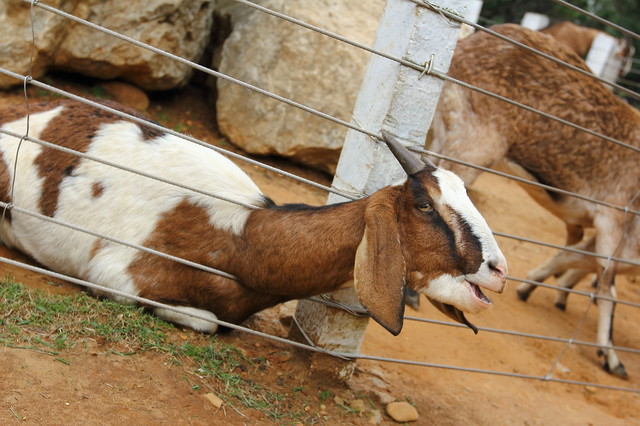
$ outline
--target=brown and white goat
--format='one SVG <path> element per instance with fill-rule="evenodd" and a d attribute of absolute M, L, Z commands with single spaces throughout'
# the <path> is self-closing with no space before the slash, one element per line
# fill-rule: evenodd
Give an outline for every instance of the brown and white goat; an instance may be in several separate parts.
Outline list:
<path fill-rule="evenodd" d="M 29 135 L 143 172 L 158 174 L 165 178 L 256 207 L 252 209 L 64 153 L 24 140 L 18 150 L 18 139 L 0 132 L 0 199 L 20 207 L 106 235 L 150 248 L 233 274 L 237 281 L 22 214 L 15 210 L 7 212 L 0 226 L 1 238 L 51 269 L 134 295 L 180 307 L 212 319 L 238 324 L 255 312 L 284 301 L 336 290 L 352 280 L 359 298 L 372 317 L 395 335 L 402 329 L 405 285 L 426 295 L 445 314 L 470 326 L 462 312 L 478 313 L 492 304 L 480 289 L 502 292 L 508 266 L 486 223 L 467 197 L 462 181 L 452 173 L 421 161 L 389 136 L 385 138 L 410 176 L 403 185 L 387 187 L 364 199 L 330 206 L 274 205 L 236 165 L 215 151 L 131 122 L 75 101 L 30 106 Z M 216 324 L 155 307 L 157 316 L 201 331 L 216 332 Z M 1 127 L 21 134 L 26 128 L 25 108 L 21 107 L 0 111 Z"/>
<path fill-rule="evenodd" d="M 625 207 L 637 192 L 640 179 L 639 154 L 629 149 L 452 83 L 446 83 L 434 120 L 432 149 L 448 156 L 483 166 L 497 168 L 525 178 Z M 449 72 L 450 76 L 637 147 L 640 143 L 640 113 L 612 93 L 597 81 L 485 33 L 477 33 L 459 42 Z M 567 224 L 567 244 L 576 244 L 582 239 L 584 227 L 595 227 L 595 252 L 605 256 L 616 255 L 619 245 L 630 244 L 639 235 L 625 235 L 625 216 L 623 212 L 579 199 L 527 185 L 522 187 L 540 204 Z M 586 70 L 586 65 L 576 53 L 549 36 L 511 24 L 492 27 L 499 33 Z M 598 343 L 604 346 L 612 345 L 611 333 L 614 302 L 599 299 Z M 618 264 L 597 260 L 600 275 L 597 294 L 611 296 Z M 447 167 L 458 174 L 468 187 L 480 173 L 477 169 L 441 162 Z M 623 377 L 626 373 L 615 352 L 604 348 L 605 368 Z M 524 301 L 528 296 L 526 286 L 520 288 L 520 296 Z"/>

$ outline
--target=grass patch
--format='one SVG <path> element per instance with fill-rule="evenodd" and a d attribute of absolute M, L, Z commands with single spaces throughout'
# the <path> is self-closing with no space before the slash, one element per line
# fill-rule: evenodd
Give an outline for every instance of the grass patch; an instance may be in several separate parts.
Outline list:
<path fill-rule="evenodd" d="M 219 341 L 215 336 L 196 335 L 197 339 L 204 344 L 180 343 L 171 333 L 174 329 L 173 325 L 145 312 L 143 308 L 131 305 L 96 299 L 84 293 L 72 295 L 51 295 L 39 290 L 32 290 L 8 277 L 0 282 L 0 345 L 38 352 L 53 356 L 56 361 L 70 366 L 74 364 L 65 355 L 73 348 L 85 348 L 89 339 L 95 340 L 106 355 L 127 356 L 148 351 L 153 351 L 165 355 L 173 364 L 181 366 L 201 378 L 210 378 L 205 385 L 216 391 L 230 406 L 237 409 L 238 402 L 248 408 L 262 411 L 275 421 L 297 422 L 304 413 L 283 409 L 287 404 L 283 404 L 284 396 L 265 389 L 237 372 L 258 368 L 257 363 L 246 358 L 237 348 Z M 192 390 L 200 389 L 200 384 L 188 384 Z"/>

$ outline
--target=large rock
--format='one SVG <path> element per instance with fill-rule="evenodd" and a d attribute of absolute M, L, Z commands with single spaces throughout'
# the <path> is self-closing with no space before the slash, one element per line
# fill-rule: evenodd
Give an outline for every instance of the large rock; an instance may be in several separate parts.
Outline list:
<path fill-rule="evenodd" d="M 187 82 L 192 72 L 192 68 L 165 57 L 46 11 L 34 6 L 34 15 L 36 38 L 32 75 L 36 78 L 41 77 L 50 67 L 105 79 L 119 78 L 133 83 L 146 90 L 161 90 L 175 88 Z M 213 3 L 209 0 L 74 0 L 48 0 L 47 4 L 94 23 L 195 62 L 199 60 L 209 39 L 213 17 Z M 19 0 L 3 0 L 0 4 L 0 40 L 0 66 L 20 74 L 27 74 L 32 50 L 29 4 Z M 0 87 L 7 87 L 16 84 L 16 80 L 0 75 Z"/>
<path fill-rule="evenodd" d="M 223 73 L 346 121 L 350 121 L 352 111 L 369 56 L 367 52 L 259 11 L 238 6 L 230 8 L 233 31 L 223 46 L 219 69 Z M 217 79 L 217 119 L 220 130 L 234 143 L 250 153 L 284 155 L 302 163 L 330 172 L 334 171 L 346 132 L 344 127 L 222 79 Z M 261 5 L 333 32 L 366 45 L 372 46 L 385 1 L 381 0 L 369 1 L 364 8 L 361 3 L 345 0 L 317 0 L 311 8 L 306 0 L 264 0 Z"/>
<path fill-rule="evenodd" d="M 30 5 L 20 0 L 5 0 L 0 2 L 0 55 L 0 67 L 22 75 L 28 75 L 30 63 L 32 63 L 32 75 L 36 78 L 41 77 L 46 71 L 51 62 L 52 55 L 64 34 L 66 20 L 60 16 L 44 11 L 37 7 L 33 6 L 35 26 L 36 46 L 34 50 L 32 40 L 32 28 L 30 22 Z M 0 73 L 0 88 L 6 88 L 21 84 L 21 81 Z M 70 7 L 61 7 L 61 3 L 73 7 L 73 3 L 62 0 L 51 0 L 48 4 L 66 11 Z"/>

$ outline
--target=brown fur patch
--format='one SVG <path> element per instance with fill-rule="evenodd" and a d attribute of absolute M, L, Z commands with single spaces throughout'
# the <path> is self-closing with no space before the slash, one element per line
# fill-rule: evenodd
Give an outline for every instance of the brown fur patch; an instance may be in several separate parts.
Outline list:
<path fill-rule="evenodd" d="M 104 243 L 102 239 L 98 239 L 94 241 L 94 242 L 89 253 L 89 260 L 93 259 L 103 246 L 103 242 Z"/>
<path fill-rule="evenodd" d="M 31 114 L 52 109 L 60 105 L 64 106 L 64 111 L 50 123 L 40 136 L 40 139 L 81 152 L 86 152 L 93 138 L 102 125 L 123 120 L 119 117 L 106 111 L 97 109 L 80 102 L 66 100 L 42 104 L 30 105 L 29 111 Z M 42 151 L 35 161 L 40 175 L 44 180 L 43 196 L 39 201 L 39 208 L 44 215 L 53 216 L 57 208 L 60 182 L 67 176 L 71 176 L 81 159 L 74 155 L 43 147 Z M 9 112 L 3 111 L 0 115 L 5 121 L 13 121 L 24 116 L 26 112 L 26 107 L 22 105 Z M 107 105 L 138 117 L 143 117 L 135 111 L 112 102 L 103 102 Z M 143 137 L 147 139 L 159 136 L 162 133 L 140 126 Z"/>
<path fill-rule="evenodd" d="M 241 322 L 253 313 L 286 300 L 283 296 L 255 292 L 241 283 L 151 254 L 141 252 L 128 269 L 142 297 L 168 304 L 193 307 L 210 311 L 217 315 L 219 319 L 234 323 Z M 209 225 L 208 213 L 202 208 L 184 201 L 174 209 L 164 214 L 149 239 L 142 244 L 144 246 L 214 268 L 226 269 L 230 257 L 235 255 L 246 256 L 234 252 L 232 241 L 234 237 Z"/>
<path fill-rule="evenodd" d="M 440 206 L 434 201 L 434 210 L 430 212 L 422 212 L 416 207 L 439 196 L 439 189 L 436 184 L 437 180 L 430 173 L 420 173 L 407 182 L 402 208 L 398 211 L 399 219 L 399 233 L 404 257 L 407 263 L 408 287 L 418 291 L 430 281 L 445 272 L 454 276 L 477 271 L 477 257 L 464 257 L 470 253 L 460 253 L 453 227 L 458 226 L 457 219 L 452 214 L 449 208 Z M 412 279 L 414 270 L 420 272 L 423 277 L 419 280 Z"/>
<path fill-rule="evenodd" d="M 10 203 L 11 187 L 11 179 L 9 171 L 9 167 L 13 167 L 13 165 L 8 165 L 2 156 L 0 156 L 0 200 L 7 203 Z M 22 118 L 27 114 L 27 108 L 25 104 L 20 104 L 0 111 L 0 126 L 13 122 Z M 48 110 L 60 105 L 60 100 L 52 103 L 41 103 L 30 105 L 28 112 L 31 114 Z M 7 220 L 11 221 L 11 212 L 7 210 L 4 216 Z M 9 137 L 4 134 L 0 134 L 0 138 Z"/>
<path fill-rule="evenodd" d="M 237 243 L 247 262 L 251 262 L 251 267 L 244 273 L 242 264 L 234 265 L 234 269 L 248 278 L 256 290 L 289 295 L 293 298 L 302 298 L 336 289 L 353 278 L 353 268 L 356 250 L 364 232 L 364 210 L 368 199 L 355 202 L 318 208 L 292 205 L 254 211 L 249 217 L 244 234 L 239 238 Z"/>
<path fill-rule="evenodd" d="M 92 194 L 93 198 L 97 198 L 101 196 L 105 189 L 104 185 L 101 184 L 103 183 L 98 182 L 94 182 L 92 186 Z"/>
<path fill-rule="evenodd" d="M 539 31 L 540 32 L 551 35 L 557 40 L 570 48 L 580 56 L 585 57 L 589 51 L 593 40 L 600 34 L 604 34 L 601 31 L 591 28 L 580 26 L 568 21 L 563 21 Z"/>

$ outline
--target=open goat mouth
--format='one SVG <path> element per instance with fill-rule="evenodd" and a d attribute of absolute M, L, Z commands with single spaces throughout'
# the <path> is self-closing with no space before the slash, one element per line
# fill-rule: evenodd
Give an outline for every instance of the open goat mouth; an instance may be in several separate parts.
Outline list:
<path fill-rule="evenodd" d="M 478 285 L 466 280 L 465 279 L 465 283 L 470 287 L 472 293 L 476 299 L 478 299 L 481 303 L 489 305 L 492 303 L 490 299 L 484 294 Z"/>

